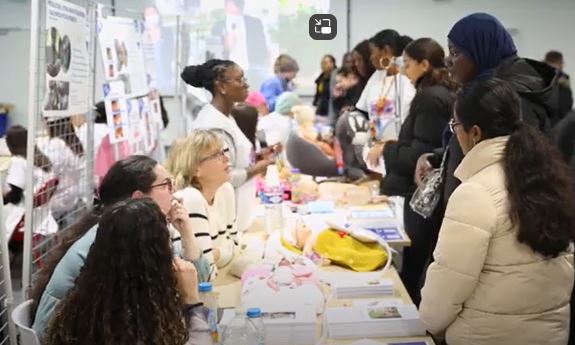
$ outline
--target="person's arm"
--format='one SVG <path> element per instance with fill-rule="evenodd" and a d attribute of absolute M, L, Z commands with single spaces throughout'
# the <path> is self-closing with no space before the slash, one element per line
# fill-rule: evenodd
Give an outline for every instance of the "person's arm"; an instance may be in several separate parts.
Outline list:
<path fill-rule="evenodd" d="M 462 309 L 463 304 L 471 295 L 475 289 L 488 252 L 491 235 L 496 227 L 497 217 L 496 208 L 492 201 L 491 196 L 483 186 L 473 183 L 464 183 L 455 192 L 449 201 L 434 254 L 435 261 L 428 268 L 424 287 L 421 291 L 422 298 L 419 310 L 422 322 L 432 334 L 441 334 L 453 323 Z"/>
<path fill-rule="evenodd" d="M 217 263 L 217 267 L 222 267 L 228 264 L 233 258 L 239 243 L 236 219 L 236 208 L 234 188 L 230 184 L 224 184 L 218 191 L 217 198 L 224 202 L 218 204 L 220 208 L 218 210 L 225 221 L 226 227 L 225 233 L 219 236 L 224 237 L 220 250 L 220 257 Z"/>
<path fill-rule="evenodd" d="M 213 245 L 212 241 L 218 238 L 218 233 L 212 233 L 209 222 L 207 210 L 205 206 L 206 202 L 200 192 L 194 189 L 189 188 L 178 193 L 178 196 L 182 198 L 183 204 L 188 213 L 190 221 L 190 225 L 192 229 L 199 248 L 200 255 L 205 258 L 210 265 L 210 269 L 215 272 L 217 271 L 213 250 Z"/>
<path fill-rule="evenodd" d="M 10 203 L 15 204 L 16 204 L 20 203 L 23 197 L 23 190 L 19 187 L 15 186 L 11 184 L 8 184 L 8 190 L 3 194 L 3 198 L 4 204 Z"/>
<path fill-rule="evenodd" d="M 401 175 L 411 176 L 415 171 L 417 160 L 422 154 L 430 152 L 436 148 L 440 147 L 442 142 L 442 133 L 448 122 L 450 114 L 450 106 L 438 98 L 428 94 L 422 94 L 415 104 L 413 104 L 414 108 L 409 116 L 414 119 L 412 140 L 408 142 L 403 141 L 386 143 L 384 147 L 383 156 L 388 171 L 394 171 Z"/>

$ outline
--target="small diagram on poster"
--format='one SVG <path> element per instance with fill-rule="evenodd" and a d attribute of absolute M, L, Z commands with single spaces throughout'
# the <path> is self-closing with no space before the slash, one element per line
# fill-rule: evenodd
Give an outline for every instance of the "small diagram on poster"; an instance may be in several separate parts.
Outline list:
<path fill-rule="evenodd" d="M 46 84 L 43 106 L 42 110 L 45 117 L 64 117 L 87 112 L 89 108 L 88 102 L 89 98 L 90 78 L 89 56 L 90 40 L 86 8 L 61 0 L 48 0 L 46 6 L 45 58 Z"/>
<path fill-rule="evenodd" d="M 140 20 L 127 18 L 115 17 L 98 18 L 98 34 L 104 66 L 105 76 L 105 81 L 122 81 L 124 88 L 124 93 L 127 98 L 132 98 L 145 95 L 148 91 L 148 87 L 142 41 L 143 24 Z"/>
<path fill-rule="evenodd" d="M 131 135 L 130 124 L 128 114 L 128 106 L 125 98 L 113 98 L 105 100 L 105 105 L 109 130 L 110 144 L 118 143 L 129 139 Z"/>

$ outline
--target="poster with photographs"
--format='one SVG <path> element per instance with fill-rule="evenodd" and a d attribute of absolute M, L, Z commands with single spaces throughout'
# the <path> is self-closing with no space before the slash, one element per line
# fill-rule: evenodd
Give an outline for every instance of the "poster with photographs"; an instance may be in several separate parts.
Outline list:
<path fill-rule="evenodd" d="M 127 18 L 113 17 L 99 18 L 97 30 L 104 64 L 105 81 L 121 81 L 124 86 L 124 93 L 127 98 L 132 98 L 144 95 L 148 93 L 148 88 L 142 41 L 143 23 L 139 20 Z"/>
<path fill-rule="evenodd" d="M 111 144 L 122 142 L 129 139 L 131 135 L 130 125 L 127 102 L 125 98 L 113 98 L 105 100 L 105 104 L 107 119 L 109 130 L 109 136 Z"/>
<path fill-rule="evenodd" d="M 87 112 L 89 108 L 90 76 L 89 55 L 90 44 L 89 25 L 87 19 L 87 12 L 85 8 L 62 0 L 47 0 L 46 5 L 46 14 L 45 51 L 46 87 L 43 105 L 43 113 L 45 117 L 64 117 Z"/>

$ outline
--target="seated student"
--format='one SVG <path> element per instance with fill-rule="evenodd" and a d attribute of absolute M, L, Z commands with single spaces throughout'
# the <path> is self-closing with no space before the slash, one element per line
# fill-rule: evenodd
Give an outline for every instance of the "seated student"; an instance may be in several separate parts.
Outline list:
<path fill-rule="evenodd" d="M 181 199 L 191 218 L 191 225 L 199 242 L 200 249 L 211 265 L 211 273 L 210 278 L 214 278 L 217 273 L 217 268 L 225 266 L 233 259 L 238 243 L 237 238 L 235 197 L 233 186 L 228 182 L 231 169 L 229 155 L 229 148 L 224 146 L 216 133 L 208 130 L 194 130 L 184 139 L 176 143 L 171 151 L 166 165 L 171 174 L 175 177 L 175 186 L 178 191 L 175 195 Z"/>
<path fill-rule="evenodd" d="M 66 227 L 73 219 L 75 211 L 81 208 L 83 204 L 82 196 L 89 194 L 86 192 L 92 188 L 92 180 L 89 181 L 85 174 L 85 170 L 86 165 L 84 148 L 80 140 L 77 136 L 69 117 L 50 120 L 47 124 L 48 133 L 50 139 L 43 145 L 40 148 L 46 156 L 50 159 L 54 172 L 59 179 L 59 182 L 55 193 L 50 203 L 52 211 L 61 228 Z"/>
<path fill-rule="evenodd" d="M 6 135 L 6 143 L 11 154 L 10 165 L 2 188 L 4 204 L 4 222 L 9 239 L 12 234 L 13 234 L 25 213 L 24 198 L 24 192 L 26 188 L 27 170 L 27 163 L 26 159 L 27 151 L 27 131 L 23 126 L 15 125 L 8 128 Z M 52 166 L 50 160 L 35 147 L 34 149 L 33 188 L 34 192 L 43 186 L 53 175 L 51 171 Z M 47 204 L 40 206 L 45 208 L 47 212 L 38 212 L 37 215 L 43 215 L 34 220 L 34 233 L 49 234 L 57 231 L 58 227 Z"/>
<path fill-rule="evenodd" d="M 26 186 L 26 176 L 27 164 L 26 160 L 27 150 L 27 130 L 23 127 L 19 125 L 9 127 L 6 133 L 6 143 L 11 154 L 9 170 L 8 168 L 3 191 L 4 204 L 10 203 L 15 204 L 20 204 L 23 199 Z M 51 169 L 51 161 L 35 147 L 34 162 L 34 171 L 33 171 L 35 186 L 48 179 Z"/>
<path fill-rule="evenodd" d="M 99 228 L 98 223 L 103 211 L 119 201 L 131 198 L 149 197 L 156 201 L 162 211 L 166 214 L 177 233 L 173 232 L 174 255 L 181 255 L 188 260 L 194 260 L 201 276 L 200 280 L 205 279 L 209 270 L 206 263 L 200 256 L 199 249 L 193 233 L 187 213 L 182 205 L 174 201 L 172 194 L 172 182 L 167 171 L 153 159 L 145 156 L 131 156 L 115 163 L 103 180 L 99 189 L 100 204 L 70 228 L 67 235 L 51 253 L 40 272 L 32 290 L 31 297 L 34 301 L 32 312 L 34 320 L 33 327 L 37 334 L 41 337 L 48 322 L 56 306 L 66 295 L 73 285 L 83 266 Z"/>
<path fill-rule="evenodd" d="M 211 334 L 199 296 L 197 275 L 193 264 L 172 255 L 170 238 L 165 215 L 157 204 L 151 199 L 124 200 L 105 211 L 100 222 L 101 228 L 98 232 L 82 269 L 69 293 L 57 308 L 54 316 L 50 321 L 43 341 L 44 345 L 157 344 L 173 345 L 196 344 L 203 345 L 212 344 Z"/>

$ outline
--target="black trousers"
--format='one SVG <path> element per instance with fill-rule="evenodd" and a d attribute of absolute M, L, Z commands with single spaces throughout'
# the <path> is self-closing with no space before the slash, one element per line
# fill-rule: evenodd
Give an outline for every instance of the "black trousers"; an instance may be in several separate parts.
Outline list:
<path fill-rule="evenodd" d="M 405 199 L 404 214 L 404 222 L 405 230 L 411 240 L 411 246 L 404 249 L 403 254 L 402 268 L 400 276 L 411 298 L 417 307 L 421 299 L 420 291 L 424 282 L 427 267 L 432 259 L 432 254 L 436 244 L 444 213 L 444 207 L 442 201 L 439 202 L 433 215 L 428 220 L 413 211 L 409 205 L 410 196 Z"/>

